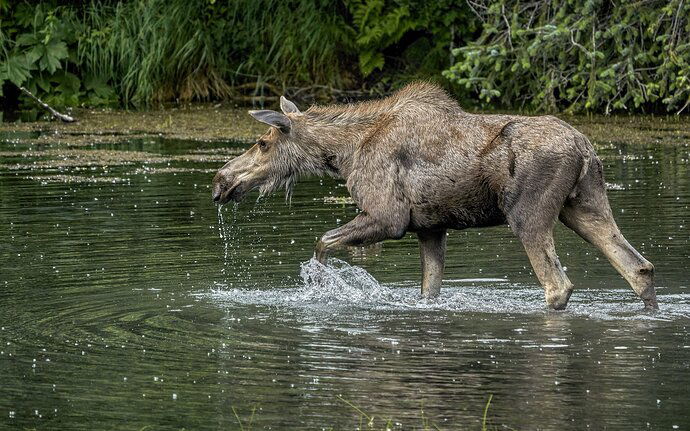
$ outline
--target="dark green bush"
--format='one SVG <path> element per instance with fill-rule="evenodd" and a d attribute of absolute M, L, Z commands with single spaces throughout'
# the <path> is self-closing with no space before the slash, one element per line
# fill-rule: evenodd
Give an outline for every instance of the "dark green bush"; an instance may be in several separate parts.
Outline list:
<path fill-rule="evenodd" d="M 0 45 L 1 49 L 0 66 L 0 97 L 3 87 L 8 83 L 26 87 L 33 93 L 40 93 L 49 104 L 61 106 L 73 106 L 85 101 L 92 105 L 105 105 L 117 103 L 117 98 L 112 88 L 87 70 L 82 69 L 77 53 L 80 26 L 73 8 L 59 7 L 46 3 L 35 4 L 21 3 L 12 8 L 8 4 L 0 5 L 3 15 L 0 21 Z"/>
<path fill-rule="evenodd" d="M 449 66 L 451 41 L 467 35 L 473 21 L 467 7 L 450 0 L 438 3 L 409 0 L 143 0 L 117 1 L 95 0 L 80 7 L 69 1 L 42 1 L 11 3 L 0 0 L 3 16 L 0 20 L 4 56 L 0 65 L 0 83 L 22 85 L 58 106 L 114 104 L 145 105 L 158 101 L 216 100 L 230 98 L 250 100 L 255 95 L 277 96 L 288 88 L 308 88 L 327 97 L 344 90 L 362 90 L 384 92 L 396 85 L 414 78 L 441 77 L 439 71 Z"/>
<path fill-rule="evenodd" d="M 448 64 L 452 55 L 449 51 L 453 46 L 453 40 L 464 40 L 475 29 L 475 19 L 464 3 L 452 0 L 439 0 L 432 2 L 409 0 L 345 0 L 352 17 L 352 24 L 356 32 L 356 44 L 360 73 L 367 78 L 375 69 L 385 71 L 387 75 L 407 74 L 411 77 L 429 77 L 435 75 Z M 405 44 L 403 39 L 413 33 L 414 39 Z M 387 56 L 394 69 L 387 68 Z"/>
<path fill-rule="evenodd" d="M 212 0 L 136 0 L 125 2 L 93 1 L 85 7 L 78 8 L 68 3 L 58 7 L 52 2 L 27 2 L 11 5 L 0 0 L 0 9 L 3 13 L 0 19 L 0 89 L 5 84 L 23 85 L 58 106 L 97 105 L 118 102 L 124 105 L 146 105 L 155 101 L 219 100 L 235 95 L 233 86 L 253 82 L 260 91 L 267 82 L 273 88 L 316 84 L 339 87 L 356 84 L 347 69 L 354 61 L 354 32 L 345 21 L 345 16 L 334 1 L 244 0 L 219 2 Z"/>
<path fill-rule="evenodd" d="M 681 112 L 690 102 L 690 2 L 682 0 L 613 1 L 601 0 L 570 0 L 559 2 L 544 0 L 500 0 L 494 1 L 473 2 L 478 19 L 482 21 L 482 32 L 478 39 L 454 51 L 461 58 L 456 65 L 444 72 L 445 76 L 469 90 L 486 103 L 512 108 L 527 107 L 534 110 L 599 111 L 607 113 L 614 111 L 652 109 Z"/>
<path fill-rule="evenodd" d="M 252 101 L 274 98 L 281 93 L 327 97 L 382 93 L 419 77 L 444 82 L 460 96 L 494 107 L 536 110 L 598 111 L 649 110 L 680 112 L 690 103 L 690 2 L 683 0 L 614 2 L 610 0 L 494 0 L 440 0 L 433 2 L 410 0 L 96 0 L 85 2 L 62 0 L 0 1 L 0 92 L 22 85 L 55 106 L 145 106 L 155 102 L 228 99 Z"/>
<path fill-rule="evenodd" d="M 233 86 L 244 83 L 268 83 L 279 86 L 319 83 L 339 86 L 343 84 L 343 63 L 351 49 L 351 32 L 334 9 L 331 1 L 306 2 L 283 0 L 242 0 L 223 2 L 204 0 L 137 0 L 109 5 L 94 2 L 85 12 L 84 36 L 79 42 L 80 61 L 90 70 L 112 83 L 125 104 L 145 104 L 153 101 L 222 99 L 233 95 Z"/>

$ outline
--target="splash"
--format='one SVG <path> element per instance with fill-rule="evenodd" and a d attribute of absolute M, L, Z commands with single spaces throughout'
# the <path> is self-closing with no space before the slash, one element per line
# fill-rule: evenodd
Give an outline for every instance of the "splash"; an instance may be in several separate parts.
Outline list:
<path fill-rule="evenodd" d="M 333 258 L 329 260 L 329 264 L 325 265 L 314 258 L 301 265 L 300 275 L 304 284 L 299 290 L 299 300 L 311 303 L 325 303 L 329 304 L 340 303 L 347 305 L 352 305 L 390 303 L 398 303 L 404 299 L 397 290 L 381 285 L 374 277 L 361 267 L 352 266 L 341 260 Z"/>
<path fill-rule="evenodd" d="M 500 279 L 483 279 L 479 278 L 446 280 L 440 297 L 432 300 L 421 298 L 419 284 L 407 282 L 383 285 L 364 269 L 332 257 L 325 266 L 313 258 L 300 266 L 301 283 L 296 287 L 278 287 L 258 289 L 236 288 L 229 286 L 219 286 L 210 293 L 200 293 L 221 304 L 235 307 L 239 305 L 276 307 L 336 319 L 351 318 L 353 309 L 377 312 L 397 311 L 404 312 L 437 312 L 482 313 L 513 315 L 544 315 L 550 313 L 567 317 L 584 317 L 605 320 L 667 320 L 690 319 L 690 294 L 663 294 L 662 288 L 658 296 L 661 311 L 656 313 L 643 312 L 641 303 L 626 289 L 580 289 L 575 291 L 565 312 L 553 312 L 546 309 L 543 292 L 540 286 L 519 284 Z"/>

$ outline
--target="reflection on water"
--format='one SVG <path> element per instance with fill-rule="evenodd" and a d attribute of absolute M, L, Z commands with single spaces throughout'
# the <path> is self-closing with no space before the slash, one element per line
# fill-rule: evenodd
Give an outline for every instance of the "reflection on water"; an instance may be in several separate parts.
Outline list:
<path fill-rule="evenodd" d="M 125 144 L 101 144 L 71 152 L 66 145 L 26 145 L 7 136 L 0 151 L 0 428 L 85 429 L 237 429 L 233 406 L 245 424 L 255 406 L 254 429 L 351 429 L 359 425 L 359 414 L 339 397 L 380 418 L 390 418 L 403 429 L 418 427 L 424 415 L 441 429 L 478 428 L 487 398 L 492 395 L 489 424 L 520 429 L 687 429 L 690 425 L 690 336 L 689 145 L 659 147 L 597 146 L 605 166 L 612 208 L 627 239 L 656 265 L 661 311 L 650 314 L 600 254 L 566 229 L 557 228 L 557 249 L 576 288 L 566 312 L 546 312 L 542 294 L 519 243 L 505 227 L 455 232 L 450 235 L 446 280 L 441 298 L 430 301 L 419 299 L 419 261 L 415 238 L 340 253 L 325 267 L 310 259 L 317 236 L 355 216 L 342 184 L 331 180 L 308 179 L 297 186 L 290 206 L 280 197 L 218 209 L 210 204 L 210 178 L 224 156 L 220 145 L 170 141 L 135 141 Z"/>

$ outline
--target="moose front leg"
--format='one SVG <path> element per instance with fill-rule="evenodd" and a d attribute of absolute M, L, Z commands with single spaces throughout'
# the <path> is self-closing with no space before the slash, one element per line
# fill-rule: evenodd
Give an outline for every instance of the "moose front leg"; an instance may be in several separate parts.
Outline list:
<path fill-rule="evenodd" d="M 438 296 L 440 293 L 443 276 L 446 246 L 446 229 L 438 231 L 424 232 L 418 232 L 422 272 L 422 282 L 421 293 L 423 298 L 429 299 Z"/>
<path fill-rule="evenodd" d="M 343 248 L 349 246 L 364 246 L 372 244 L 388 239 L 399 239 L 403 237 L 405 233 L 409 219 L 402 218 L 376 218 L 366 213 L 361 213 L 351 221 L 340 227 L 326 232 L 317 243 L 315 253 L 315 257 L 319 262 L 324 263 L 329 253 L 333 250 Z"/>

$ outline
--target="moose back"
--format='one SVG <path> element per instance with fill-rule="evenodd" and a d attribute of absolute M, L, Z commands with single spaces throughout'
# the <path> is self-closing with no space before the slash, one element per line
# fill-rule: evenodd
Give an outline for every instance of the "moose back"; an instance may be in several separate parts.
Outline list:
<path fill-rule="evenodd" d="M 212 199 L 220 204 L 233 200 L 238 201 L 255 188 L 263 195 L 284 187 L 288 194 L 299 177 L 310 175 L 328 175 L 344 179 L 352 197 L 361 211 L 353 220 L 324 234 L 316 245 L 316 257 L 323 262 L 332 250 L 348 246 L 362 246 L 390 239 L 399 239 L 410 231 L 418 235 L 422 265 L 422 296 L 433 297 L 440 293 L 444 267 L 447 230 L 508 224 L 523 245 L 536 275 L 544 289 L 547 306 L 556 309 L 565 309 L 573 288 L 560 263 L 554 246 L 553 229 L 557 220 L 600 249 L 648 308 L 657 308 L 654 284 L 654 267 L 627 242 L 616 225 L 607 199 L 601 163 L 588 139 L 568 124 L 552 116 L 479 115 L 467 113 L 440 88 L 427 82 L 411 83 L 387 98 L 363 103 L 312 107 L 302 113 L 293 102 L 281 97 L 281 112 L 267 110 L 249 111 L 255 119 L 271 127 L 249 150 L 221 167 L 213 181 Z"/>

